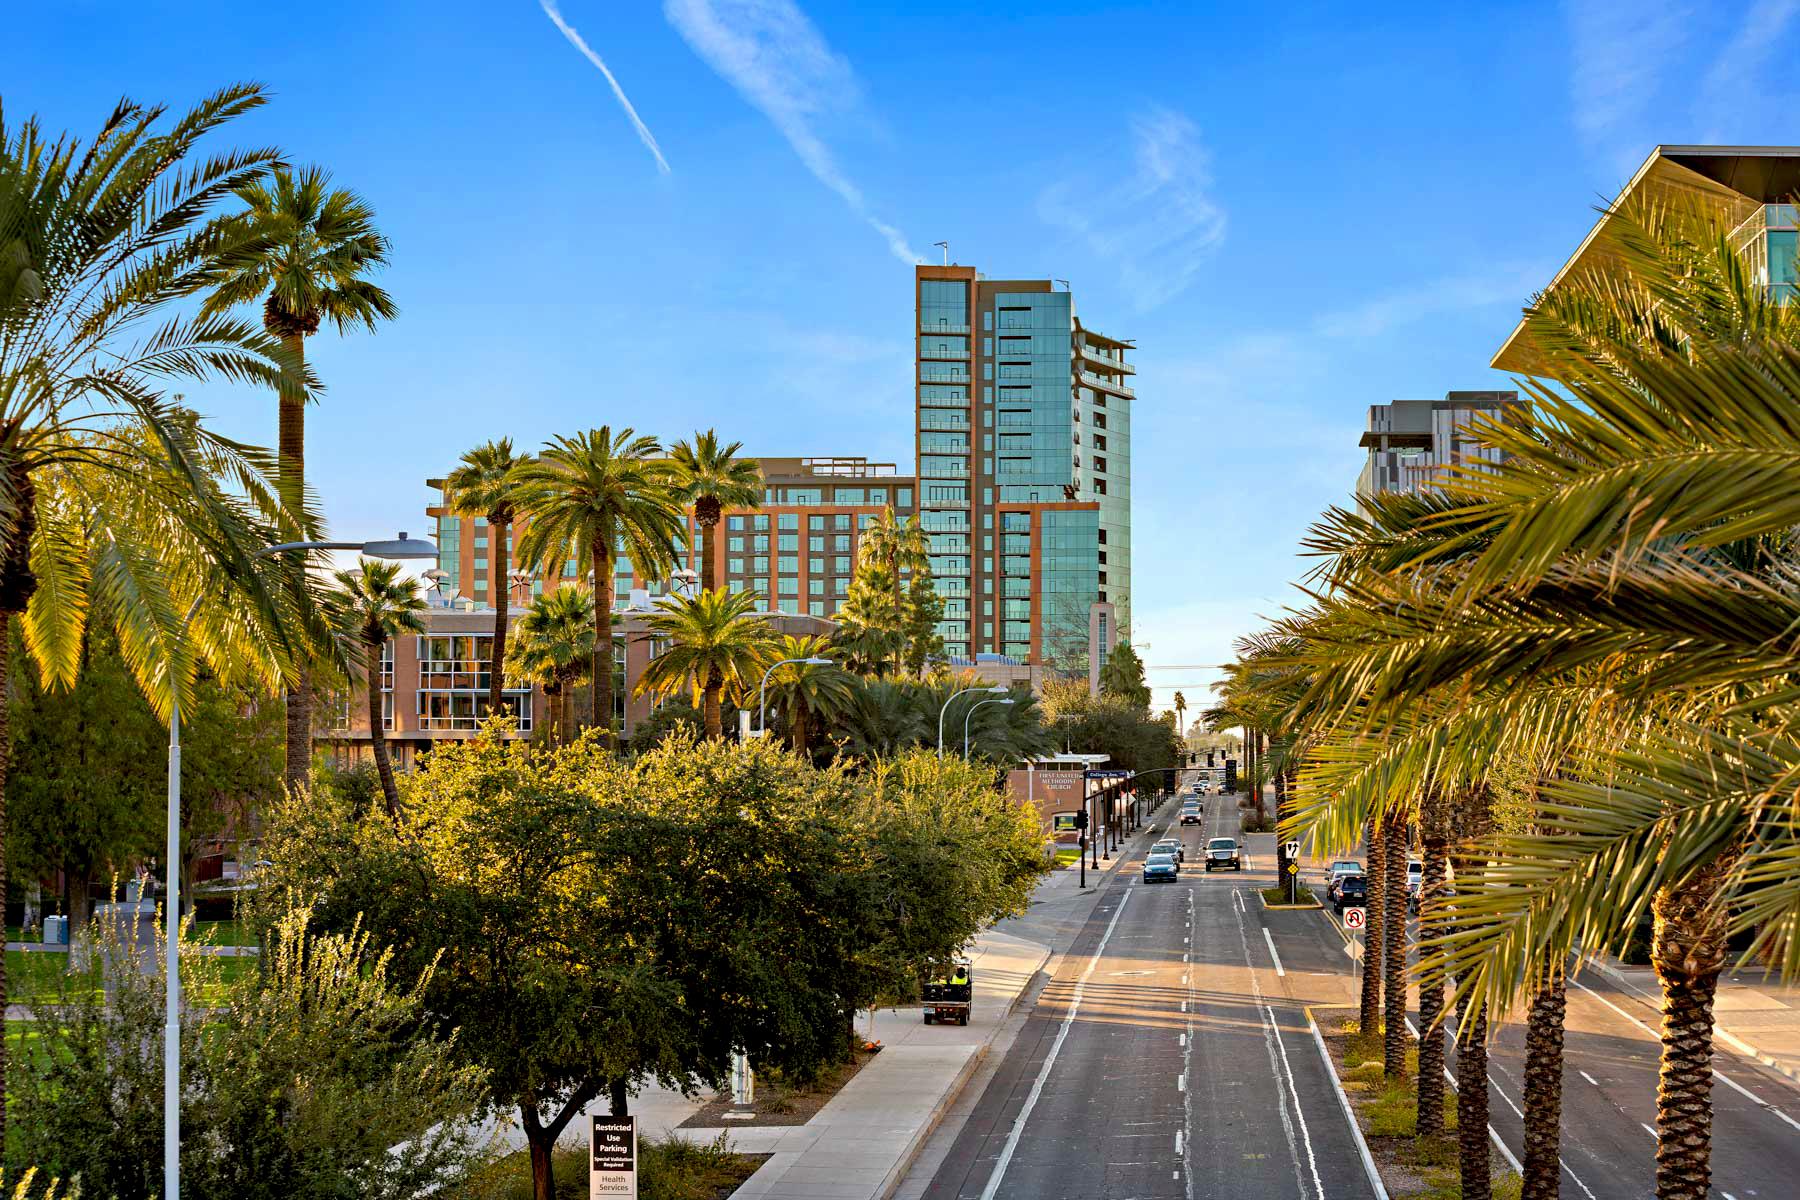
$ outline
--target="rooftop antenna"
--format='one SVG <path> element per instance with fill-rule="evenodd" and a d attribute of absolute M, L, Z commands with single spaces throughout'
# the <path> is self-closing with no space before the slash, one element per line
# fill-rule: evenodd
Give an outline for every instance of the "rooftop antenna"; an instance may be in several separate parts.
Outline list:
<path fill-rule="evenodd" d="M 934 246 L 941 247 L 943 251 L 943 265 L 948 267 L 949 241 L 939 241 L 933 243 Z"/>

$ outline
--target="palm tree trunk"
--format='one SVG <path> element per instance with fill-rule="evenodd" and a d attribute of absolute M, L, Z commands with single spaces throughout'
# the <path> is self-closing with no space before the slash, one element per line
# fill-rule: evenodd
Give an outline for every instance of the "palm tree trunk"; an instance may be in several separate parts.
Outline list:
<path fill-rule="evenodd" d="M 1383 1051 L 1385 1074 L 1390 1080 L 1402 1078 L 1405 1073 L 1407 991 L 1406 984 L 1406 877 L 1408 842 L 1406 817 L 1397 810 L 1389 813 L 1385 821 L 1384 888 L 1384 992 L 1385 1010 Z"/>
<path fill-rule="evenodd" d="M 1364 948 L 1360 1003 L 1360 1026 L 1362 1035 L 1366 1038 L 1374 1035 L 1380 1024 L 1382 961 L 1382 887 L 1384 846 L 1381 825 L 1372 817 L 1368 820 L 1366 836 L 1367 847 Z"/>
<path fill-rule="evenodd" d="M 305 393 L 297 383 L 284 383 L 278 391 L 278 489 L 282 502 L 296 520 L 304 505 Z M 289 789 L 306 786 L 310 776 L 312 724 L 312 692 L 310 666 L 303 658 L 295 664 L 295 677 L 285 696 L 286 721 L 285 774 Z M 304 370 L 305 336 L 291 333 L 282 339 L 285 348 L 294 358 L 296 372 Z M 294 555 L 296 574 L 305 571 L 305 553 Z"/>
<path fill-rule="evenodd" d="M 495 618 L 490 660 L 489 712 L 497 714 L 502 711 L 506 644 L 508 632 L 508 615 L 510 600 L 510 555 L 508 546 L 510 521 L 503 518 L 497 521 L 494 514 L 489 514 L 490 536 L 493 540 L 493 570 L 489 591 L 495 598 Z"/>
<path fill-rule="evenodd" d="M 1703 1200 L 1709 1193 L 1711 1172 L 1713 1037 L 1713 1006 L 1718 976 L 1724 966 L 1728 920 L 1721 889 L 1736 854 L 1722 854 L 1681 883 L 1660 889 L 1653 900 L 1654 928 L 1651 958 L 1664 994 L 1657 1108 L 1658 1137 L 1656 1187 L 1657 1200 Z"/>
<path fill-rule="evenodd" d="M 382 641 L 365 638 L 367 689 L 371 747 L 388 815 L 393 821 L 398 819 L 399 803 L 397 789 L 385 741 L 381 684 Z"/>
<path fill-rule="evenodd" d="M 560 744 L 567 744 L 575 732 L 575 683 L 571 680 L 564 683 L 560 700 L 561 712 L 559 726 Z"/>
<path fill-rule="evenodd" d="M 715 558 L 717 531 L 720 517 L 718 511 L 712 511 L 703 500 L 695 503 L 695 518 L 701 532 L 702 548 L 700 577 L 702 592 L 709 592 L 717 588 L 717 569 Z"/>
<path fill-rule="evenodd" d="M 592 723 L 603 731 L 603 745 L 615 746 L 612 730 L 613 690 L 613 649 L 611 631 L 611 614 L 613 602 L 613 548 L 610 541 L 597 534 L 592 538 L 593 552 L 592 576 L 595 607 L 595 640 L 591 658 L 591 688 L 594 700 Z"/>
<path fill-rule="evenodd" d="M 809 751 L 809 714 L 804 700 L 797 700 L 790 723 L 790 732 L 793 749 L 804 757 Z"/>
<path fill-rule="evenodd" d="M 716 669 L 710 669 L 703 688 L 703 715 L 706 734 L 709 739 L 723 740 L 721 701 L 723 681 Z"/>
<path fill-rule="evenodd" d="M 1458 1128 L 1460 1200 L 1491 1200 L 1487 1046 L 1487 1007 L 1484 1000 L 1471 1018 L 1468 1014 L 1469 1001 L 1466 996 L 1458 1010 L 1464 1020 L 1457 1037 Z"/>
<path fill-rule="evenodd" d="M 1434 968 L 1421 970 L 1419 977 L 1419 1024 L 1420 1036 L 1417 1083 L 1416 1135 L 1438 1137 L 1445 1132 L 1444 1111 L 1446 1053 L 1442 1020 L 1444 1013 L 1443 971 Z M 1423 875 L 1419 908 L 1421 931 L 1442 903 L 1449 835 L 1448 820 L 1448 797 L 1438 787 L 1429 787 L 1421 798 L 1421 829 L 1423 848 Z"/>
<path fill-rule="evenodd" d="M 1522 1200 L 1558 1200 L 1560 1193 L 1560 1108 L 1563 1068 L 1563 1034 L 1566 1005 L 1566 985 L 1560 970 L 1555 970 L 1533 996 L 1527 1020 L 1523 1092 L 1523 1125 Z"/>

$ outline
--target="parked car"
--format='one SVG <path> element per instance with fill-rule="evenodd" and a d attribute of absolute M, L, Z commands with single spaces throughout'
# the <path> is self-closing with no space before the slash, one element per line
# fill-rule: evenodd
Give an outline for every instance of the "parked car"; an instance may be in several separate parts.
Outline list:
<path fill-rule="evenodd" d="M 1156 882 L 1176 882 L 1178 877 L 1179 868 L 1174 858 L 1167 854 L 1152 854 L 1147 858 L 1142 871 L 1142 879 L 1145 884 Z"/>
<path fill-rule="evenodd" d="M 1364 864 L 1355 860 L 1337 860 L 1330 865 L 1326 892 L 1328 900 L 1335 901 L 1338 884 L 1347 876 L 1364 874 Z"/>
<path fill-rule="evenodd" d="M 1153 855 L 1158 854 L 1167 854 L 1173 857 L 1178 864 L 1185 862 L 1184 845 L 1179 839 L 1171 838 L 1165 838 L 1154 843 L 1149 853 Z"/>
<path fill-rule="evenodd" d="M 1243 865 L 1239 843 L 1233 837 L 1212 838 L 1207 845 L 1205 865 L 1206 871 L 1210 872 L 1215 869 L 1230 869 L 1242 871 Z"/>
<path fill-rule="evenodd" d="M 1338 881 L 1334 905 L 1336 911 L 1340 916 L 1347 907 L 1365 907 L 1367 900 L 1367 875 L 1348 875 Z"/>
<path fill-rule="evenodd" d="M 1416 912 L 1422 888 L 1423 862 L 1418 860 L 1410 860 L 1407 865 L 1406 893 L 1408 908 Z"/>
<path fill-rule="evenodd" d="M 1196 802 L 1190 801 L 1184 804 L 1180 814 L 1179 824 L 1184 825 L 1198 825 L 1203 822 L 1201 806 Z"/>

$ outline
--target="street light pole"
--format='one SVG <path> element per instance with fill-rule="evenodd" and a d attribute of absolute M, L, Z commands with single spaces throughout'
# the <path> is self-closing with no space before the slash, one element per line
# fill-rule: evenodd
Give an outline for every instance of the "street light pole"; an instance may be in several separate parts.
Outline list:
<path fill-rule="evenodd" d="M 759 687 L 759 725 L 757 737 L 766 735 L 766 684 L 773 671 L 783 665 L 799 664 L 810 665 L 831 665 L 834 660 L 823 657 L 810 657 L 806 658 L 784 659 L 770 665 L 763 675 Z"/>
<path fill-rule="evenodd" d="M 165 905 L 166 952 L 164 1052 L 164 1198 L 179 1200 L 179 1137 L 181 988 L 179 962 L 180 906 L 180 839 L 181 767 L 179 682 L 171 678 L 165 857 L 166 896 Z M 437 558 L 437 548 L 429 541 L 409 538 L 403 531 L 397 540 L 361 542 L 302 541 L 276 544 L 261 548 L 252 557 L 257 560 L 293 551 L 354 550 L 375 557 L 394 559 Z M 196 597 L 183 617 L 181 631 L 184 638 L 204 598 Z"/>
<path fill-rule="evenodd" d="M 944 731 L 944 717 L 951 704 L 960 696 L 976 692 L 982 692 L 998 695 L 1004 695 L 1009 689 L 1003 686 L 997 685 L 989 687 L 973 686 L 952 693 L 940 709 L 938 725 L 937 754 L 940 759 L 943 755 Z"/>
<path fill-rule="evenodd" d="M 970 725 L 974 712 L 984 705 L 995 704 L 1006 706 L 1014 705 L 1015 701 L 1009 697 L 1001 699 L 991 699 L 978 701 L 972 705 L 965 716 L 965 729 L 964 736 L 963 756 L 966 762 L 970 755 Z"/>

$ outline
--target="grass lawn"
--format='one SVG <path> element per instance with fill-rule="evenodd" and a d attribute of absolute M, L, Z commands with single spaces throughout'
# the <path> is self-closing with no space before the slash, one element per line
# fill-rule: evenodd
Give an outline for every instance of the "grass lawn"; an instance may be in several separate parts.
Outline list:
<path fill-rule="evenodd" d="M 1073 864 L 1080 857 L 1081 852 L 1078 848 L 1070 847 L 1058 847 L 1055 852 L 1055 860 L 1058 867 Z"/>
<path fill-rule="evenodd" d="M 232 920 L 201 921 L 196 920 L 191 927 L 196 940 L 212 945 L 237 947 L 244 946 L 258 946 L 258 937 L 242 921 Z"/>
<path fill-rule="evenodd" d="M 5 951 L 8 1003 L 26 1003 L 52 1000 L 61 993 L 70 959 L 66 952 Z M 73 988 L 79 981 L 71 978 L 65 981 Z"/>
<path fill-rule="evenodd" d="M 766 1160 L 767 1155 L 734 1153 L 722 1135 L 716 1142 L 700 1143 L 677 1138 L 661 1141 L 645 1138 L 639 1144 L 639 1200 L 724 1200 Z M 522 1150 L 488 1163 L 468 1184 L 451 1192 L 457 1200 L 531 1200 L 532 1186 L 528 1155 Z M 564 1145 L 553 1152 L 553 1168 L 556 1200 L 585 1200 L 589 1193 L 588 1156 L 585 1147 Z"/>
<path fill-rule="evenodd" d="M 1289 903 L 1286 885 L 1278 885 L 1274 887 L 1261 889 L 1262 898 L 1271 905 L 1284 905 Z M 1315 898 L 1310 888 L 1303 886 L 1296 889 L 1293 903 L 1302 905 L 1314 903 Z"/>

